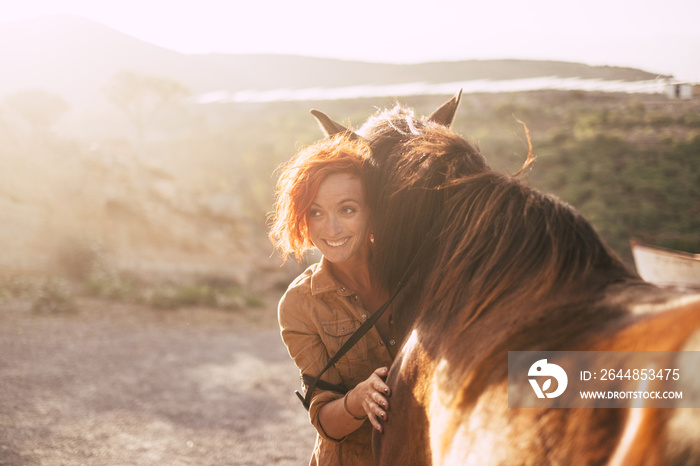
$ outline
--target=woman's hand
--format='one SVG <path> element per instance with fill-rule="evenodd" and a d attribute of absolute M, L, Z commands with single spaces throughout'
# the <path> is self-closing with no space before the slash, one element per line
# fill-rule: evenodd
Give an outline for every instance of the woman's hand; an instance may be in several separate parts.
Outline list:
<path fill-rule="evenodd" d="M 389 386 L 384 381 L 387 376 L 389 371 L 389 367 L 382 367 L 375 370 L 369 378 L 359 384 L 347 394 L 347 409 L 353 417 L 357 417 L 364 411 L 367 415 L 373 427 L 381 433 L 383 432 L 383 427 L 380 421 L 386 421 L 388 417 L 390 390 Z"/>

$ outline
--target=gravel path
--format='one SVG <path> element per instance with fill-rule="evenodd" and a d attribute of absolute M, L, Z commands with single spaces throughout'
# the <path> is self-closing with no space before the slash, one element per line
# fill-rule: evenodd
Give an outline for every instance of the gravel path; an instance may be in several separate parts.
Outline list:
<path fill-rule="evenodd" d="M 236 313 L 199 309 L 167 311 L 89 301 L 81 302 L 77 314 L 35 315 L 26 302 L 0 303 L 0 465 L 306 465 L 314 442 L 314 431 L 293 392 L 298 384 L 298 373 L 279 338 L 273 311 L 260 309 Z"/>

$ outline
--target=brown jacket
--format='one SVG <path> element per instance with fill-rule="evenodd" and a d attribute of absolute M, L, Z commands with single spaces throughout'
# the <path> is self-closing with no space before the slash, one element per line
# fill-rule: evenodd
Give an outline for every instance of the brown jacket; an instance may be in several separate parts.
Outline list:
<path fill-rule="evenodd" d="M 360 298 L 344 288 L 332 275 L 327 261 L 324 257 L 320 263 L 311 266 L 293 281 L 279 303 L 278 315 L 282 338 L 292 358 L 302 374 L 315 376 L 323 369 L 330 358 L 371 313 L 363 307 Z M 319 411 L 323 405 L 343 396 L 337 393 L 315 389 L 309 411 L 310 420 L 318 434 L 310 465 L 373 465 L 371 443 L 372 427 L 368 420 L 356 431 L 339 440 L 328 437 L 319 422 Z M 366 379 L 379 367 L 392 365 L 391 354 L 374 326 L 369 332 L 321 377 L 327 382 L 352 388 L 358 383 Z"/>

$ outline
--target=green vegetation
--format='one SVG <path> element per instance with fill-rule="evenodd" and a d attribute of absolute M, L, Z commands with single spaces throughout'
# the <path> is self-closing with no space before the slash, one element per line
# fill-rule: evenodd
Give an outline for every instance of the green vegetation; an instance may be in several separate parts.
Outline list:
<path fill-rule="evenodd" d="M 693 252 L 700 252 L 700 134 L 695 122 L 699 106 L 697 101 L 670 101 L 660 96 L 594 95 L 564 93 L 540 95 L 546 99 L 543 106 L 525 106 L 522 99 L 511 104 L 510 109 L 530 126 L 537 160 L 529 175 L 530 183 L 545 192 L 555 195 L 572 205 L 591 221 L 601 235 L 628 263 L 632 263 L 629 240 L 632 236 L 652 244 Z M 513 173 L 516 168 L 511 157 L 496 161 Z M 499 143 L 487 138 L 486 145 Z"/>
<path fill-rule="evenodd" d="M 113 273 L 89 276 L 83 281 L 57 276 L 49 276 L 45 278 L 22 278 L 15 276 L 10 276 L 0 279 L 0 302 L 12 299 L 30 300 L 32 311 L 38 314 L 63 314 L 76 312 L 79 308 L 78 300 L 82 297 L 96 298 L 124 303 L 144 305 L 157 309 L 175 309 L 187 307 L 202 307 L 232 311 L 262 307 L 266 302 L 262 295 L 246 291 L 239 285 L 222 280 L 213 278 L 194 280 L 147 282 L 128 273 Z"/>
<path fill-rule="evenodd" d="M 629 243 L 631 236 L 659 246 L 700 253 L 700 116 L 700 99 L 686 101 L 670 100 L 661 95 L 588 93 L 579 91 L 539 91 L 517 93 L 464 95 L 453 129 L 480 147 L 494 169 L 507 173 L 516 173 L 526 158 L 527 144 L 519 119 L 525 122 L 530 130 L 537 160 L 526 177 L 533 186 L 570 204 L 588 218 L 604 239 L 628 264 L 633 265 Z M 321 136 L 307 110 L 310 106 L 320 108 L 344 124 L 359 126 L 378 107 L 393 106 L 393 99 L 383 99 L 308 103 L 299 108 L 299 103 L 282 103 L 264 108 L 269 113 L 273 107 L 278 118 L 255 127 L 252 117 L 241 132 L 251 138 L 239 138 L 248 159 L 258 161 L 246 167 L 256 173 L 255 181 L 268 187 L 256 191 L 257 200 L 249 202 L 259 210 L 253 217 L 261 218 L 265 206 L 270 206 L 274 179 L 268 176 L 271 166 L 284 161 L 292 154 L 293 141 L 307 143 Z M 421 114 L 429 114 L 440 100 L 433 96 L 400 99 Z M 270 145 L 265 152 L 254 142 L 269 132 L 265 143 Z"/>
<path fill-rule="evenodd" d="M 110 81 L 102 90 L 110 102 L 120 109 L 135 129 L 139 143 L 143 140 L 146 127 L 155 117 L 157 113 L 189 96 L 189 90 L 181 84 L 168 78 L 146 75 L 130 71 L 122 71 L 115 74 Z"/>
<path fill-rule="evenodd" d="M 13 299 L 29 300 L 31 304 L 31 311 L 37 314 L 69 314 L 77 311 L 76 296 L 71 289 L 69 281 L 51 276 L 47 277 L 37 277 L 31 278 L 12 275 L 0 276 L 0 303 Z"/>
<path fill-rule="evenodd" d="M 33 300 L 32 311 L 38 314 L 58 314 L 73 313 L 77 311 L 77 308 L 75 300 L 69 289 L 69 285 L 64 281 L 49 277 L 44 282 L 37 290 L 36 294 Z"/>
<path fill-rule="evenodd" d="M 311 102 L 196 104 L 179 101 L 150 114 L 147 129 L 137 139 L 116 106 L 108 112 L 59 124 L 55 121 L 63 107 L 51 96 L 32 94 L 34 102 L 46 102 L 46 116 L 34 107 L 31 125 L 26 114 L 18 113 L 17 101 L 28 97 L 22 94 L 0 102 L 0 240 L 7 246 L 0 260 L 0 299 L 31 299 L 36 312 L 55 313 L 74 311 L 78 297 L 91 297 L 163 308 L 195 306 L 229 310 L 263 305 L 262 296 L 278 295 L 301 269 L 288 262 L 283 268 L 266 237 L 266 215 L 272 210 L 276 169 L 299 149 L 323 136 L 307 110 L 318 107 L 343 124 L 356 128 L 379 108 L 394 106 L 394 98 L 382 98 Z M 700 253 L 700 100 L 670 100 L 663 96 L 592 93 L 576 91 L 541 91 L 533 92 L 464 95 L 453 129 L 478 145 L 495 170 L 515 174 L 527 156 L 527 140 L 518 119 L 528 124 L 537 161 L 524 177 L 536 188 L 558 197 L 579 210 L 627 263 L 631 265 L 630 237 L 665 247 Z M 445 97 L 421 96 L 399 99 L 420 114 L 429 114 Z"/>
<path fill-rule="evenodd" d="M 235 284 L 220 280 L 170 281 L 158 283 L 146 283 L 128 274 L 112 274 L 114 275 L 93 277 L 85 284 L 84 294 L 92 297 L 128 303 L 143 304 L 159 309 L 175 309 L 185 307 L 205 307 L 226 310 L 237 310 L 247 308 L 261 307 L 265 303 L 262 296 L 248 292 Z"/>
<path fill-rule="evenodd" d="M 531 177 L 536 184 L 544 187 L 579 209 L 596 227 L 599 232 L 618 253 L 626 255 L 630 235 L 648 242 L 669 248 L 690 251 L 700 251 L 700 180 L 700 135 L 686 142 L 666 140 L 652 146 L 638 145 L 619 137 L 600 135 L 573 143 L 562 148 L 549 144 L 542 145 L 540 152 L 542 163 Z"/>

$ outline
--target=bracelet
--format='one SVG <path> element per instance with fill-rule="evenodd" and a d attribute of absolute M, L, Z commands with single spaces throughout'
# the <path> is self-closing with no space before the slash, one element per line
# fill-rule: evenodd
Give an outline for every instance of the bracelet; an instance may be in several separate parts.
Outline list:
<path fill-rule="evenodd" d="M 343 398 L 343 405 L 344 409 L 348 415 L 349 415 L 354 419 L 359 421 L 360 420 L 364 420 L 367 416 L 366 412 L 365 415 L 361 417 L 357 417 L 350 412 L 347 405 L 348 397 L 348 396 L 352 390 L 348 391 Z"/>

